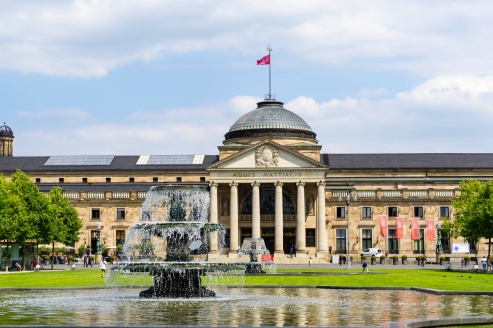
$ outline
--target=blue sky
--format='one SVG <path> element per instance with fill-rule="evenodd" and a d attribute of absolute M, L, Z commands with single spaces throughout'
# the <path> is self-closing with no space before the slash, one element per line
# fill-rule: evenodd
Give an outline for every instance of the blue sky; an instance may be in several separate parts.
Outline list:
<path fill-rule="evenodd" d="M 188 1 L 81 1 L 4 1 L 0 3 L 0 121 L 8 123 L 15 133 L 14 152 L 15 156 L 95 154 L 216 154 L 225 134 L 238 117 L 253 109 L 268 91 L 268 66 L 256 66 L 256 60 L 267 54 L 265 47 L 270 43 L 272 50 L 272 87 L 277 99 L 305 119 L 316 133 L 325 153 L 493 152 L 493 60 L 493 7 L 488 1 L 255 1 Z"/>

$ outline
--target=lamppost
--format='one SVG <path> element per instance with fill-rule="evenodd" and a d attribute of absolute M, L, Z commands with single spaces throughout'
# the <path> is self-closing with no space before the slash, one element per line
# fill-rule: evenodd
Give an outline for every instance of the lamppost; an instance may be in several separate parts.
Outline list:
<path fill-rule="evenodd" d="M 443 254 L 443 248 L 441 242 L 441 226 L 439 222 L 437 225 L 436 223 L 437 235 L 436 252 L 436 260 L 438 263 L 439 259 L 439 256 Z"/>
<path fill-rule="evenodd" d="M 353 200 L 357 202 L 357 197 L 356 192 L 349 191 L 346 197 L 346 202 L 347 208 L 346 213 L 347 211 L 347 263 L 347 269 L 349 269 L 351 265 L 350 256 L 350 237 L 349 239 L 350 233 L 350 216 L 349 209 L 351 198 L 352 193 L 353 195 Z M 339 201 L 342 201 L 342 196 L 339 196 Z"/>
<path fill-rule="evenodd" d="M 101 227 L 101 223 L 98 223 L 97 226 L 97 239 L 96 250 L 97 248 L 96 255 L 96 263 L 97 263 L 101 262 L 102 258 L 102 250 L 100 237 L 101 231 L 100 233 Z"/>

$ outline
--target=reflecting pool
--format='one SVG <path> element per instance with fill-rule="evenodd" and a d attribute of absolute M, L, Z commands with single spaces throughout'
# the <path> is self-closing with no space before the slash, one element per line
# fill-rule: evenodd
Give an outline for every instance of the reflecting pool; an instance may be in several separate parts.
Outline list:
<path fill-rule="evenodd" d="M 493 298 L 489 296 L 443 296 L 427 294 L 411 291 L 386 291 L 340 290 L 305 288 L 230 288 L 217 291 L 218 297 L 205 299 L 139 299 L 137 289 L 52 290 L 48 291 L 21 291 L 5 292 L 0 294 L 0 325 L 181 325 L 226 326 L 377 326 L 387 322 L 411 319 L 456 316 L 489 315 L 493 313 Z"/>

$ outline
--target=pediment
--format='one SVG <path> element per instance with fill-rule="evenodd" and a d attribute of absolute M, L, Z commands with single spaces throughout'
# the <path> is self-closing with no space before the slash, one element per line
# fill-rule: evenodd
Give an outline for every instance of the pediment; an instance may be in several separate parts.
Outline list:
<path fill-rule="evenodd" d="M 327 166 L 306 156 L 282 146 L 274 142 L 266 141 L 252 146 L 211 165 L 207 169 L 263 169 L 288 168 L 327 168 Z"/>

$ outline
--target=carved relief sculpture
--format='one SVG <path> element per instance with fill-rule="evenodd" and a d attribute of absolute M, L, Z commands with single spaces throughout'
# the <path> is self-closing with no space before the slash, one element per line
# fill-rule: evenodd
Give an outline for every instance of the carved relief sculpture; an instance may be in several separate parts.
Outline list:
<path fill-rule="evenodd" d="M 278 150 L 268 145 L 265 145 L 260 147 L 256 150 L 255 159 L 256 157 L 256 167 L 267 167 L 278 166 Z"/>

